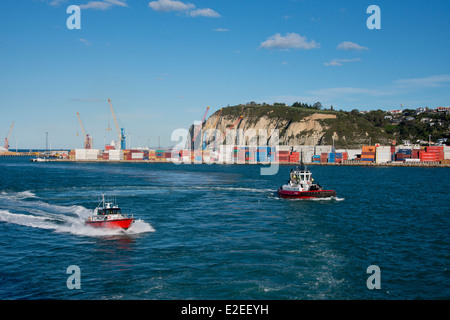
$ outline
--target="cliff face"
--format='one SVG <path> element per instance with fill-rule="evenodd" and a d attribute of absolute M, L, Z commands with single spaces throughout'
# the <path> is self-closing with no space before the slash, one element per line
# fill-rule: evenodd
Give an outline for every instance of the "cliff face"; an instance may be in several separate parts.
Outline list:
<path fill-rule="evenodd" d="M 345 112 L 325 111 L 279 106 L 238 106 L 234 107 L 228 107 L 216 112 L 207 119 L 203 126 L 203 130 L 215 129 L 224 134 L 242 115 L 241 119 L 233 129 L 239 129 L 246 135 L 244 144 L 250 144 L 249 137 L 256 136 L 259 144 L 270 143 L 270 135 L 273 129 L 278 129 L 280 145 L 332 145 L 334 141 L 335 148 L 358 148 L 371 142 L 373 144 L 377 142 L 383 144 L 389 143 L 390 136 L 359 117 L 355 117 Z M 261 129 L 267 132 L 267 136 L 259 135 Z"/>

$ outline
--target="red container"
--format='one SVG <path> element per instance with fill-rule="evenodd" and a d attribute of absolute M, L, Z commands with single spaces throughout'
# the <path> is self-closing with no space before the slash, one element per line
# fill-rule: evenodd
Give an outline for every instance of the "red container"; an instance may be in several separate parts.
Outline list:
<path fill-rule="evenodd" d="M 431 161 L 439 161 L 439 155 L 437 153 L 429 152 L 423 152 L 421 153 L 420 154 L 420 161 L 424 162 Z"/>

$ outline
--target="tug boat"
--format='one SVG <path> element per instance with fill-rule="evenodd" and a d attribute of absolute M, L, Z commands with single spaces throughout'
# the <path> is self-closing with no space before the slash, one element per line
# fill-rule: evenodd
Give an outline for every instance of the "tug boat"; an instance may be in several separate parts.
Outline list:
<path fill-rule="evenodd" d="M 280 187 L 277 192 L 279 196 L 283 198 L 296 199 L 302 199 L 323 198 L 336 197 L 336 191 L 332 190 L 324 190 L 319 184 L 315 183 L 313 178 L 311 176 L 311 172 L 302 164 L 300 169 L 296 168 L 295 170 L 291 170 L 290 179 L 287 184 Z"/>
<path fill-rule="evenodd" d="M 94 227 L 99 228 L 103 228 L 122 229 L 127 230 L 132 224 L 135 220 L 132 214 L 130 218 L 127 214 L 123 214 L 118 206 L 115 202 L 107 202 L 104 195 L 102 193 L 102 199 L 100 203 L 94 211 L 94 214 L 85 221 L 85 225 Z"/>

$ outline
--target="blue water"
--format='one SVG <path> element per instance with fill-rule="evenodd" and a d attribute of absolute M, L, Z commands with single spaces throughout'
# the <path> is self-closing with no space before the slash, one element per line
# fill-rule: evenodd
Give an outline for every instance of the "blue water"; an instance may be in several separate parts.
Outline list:
<path fill-rule="evenodd" d="M 414 168 L 311 166 L 314 178 L 322 185 L 337 191 L 337 198 L 316 201 L 279 199 L 275 190 L 287 180 L 291 167 L 281 166 L 277 175 L 260 176 L 260 165 L 208 165 L 73 163 L 32 163 L 26 158 L 0 158 L 0 299 L 330 299 L 450 299 L 450 293 L 450 212 L 448 202 L 450 190 L 450 170 L 446 168 Z M 83 226 L 84 219 L 94 211 L 100 193 L 116 197 L 124 211 L 132 211 L 137 221 L 128 231 L 107 231 Z M 73 264 L 80 268 L 80 289 L 68 289 L 66 269 Z M 373 264 L 380 268 L 380 289 L 368 289 L 366 282 L 369 276 L 366 269 Z"/>

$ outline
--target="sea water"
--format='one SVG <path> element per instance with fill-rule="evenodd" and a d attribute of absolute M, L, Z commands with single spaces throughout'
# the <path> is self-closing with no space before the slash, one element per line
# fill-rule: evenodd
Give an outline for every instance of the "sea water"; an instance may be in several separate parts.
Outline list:
<path fill-rule="evenodd" d="M 448 203 L 450 188 L 450 170 L 446 168 L 318 166 L 310 166 L 315 181 L 328 189 L 335 189 L 338 197 L 318 200 L 290 200 L 278 198 L 276 189 L 288 180 L 291 166 L 281 166 L 276 175 L 260 175 L 260 165 L 177 165 L 170 163 L 71 163 L 59 162 L 31 163 L 28 158 L 0 158 L 0 299 L 268 299 L 273 300 L 314 299 L 450 299 L 450 211 Z M 134 215 L 136 221 L 128 231 L 90 228 L 84 225 L 84 221 L 94 210 L 102 193 L 116 198 L 123 211 Z M 69 266 L 79 267 L 79 288 L 69 288 Z M 378 266 L 378 288 L 369 288 L 370 266 Z"/>

